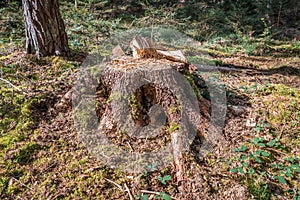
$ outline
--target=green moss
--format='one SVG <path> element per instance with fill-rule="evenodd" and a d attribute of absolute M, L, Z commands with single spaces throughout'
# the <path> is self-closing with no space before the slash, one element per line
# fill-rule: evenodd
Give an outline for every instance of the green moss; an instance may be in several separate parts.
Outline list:
<path fill-rule="evenodd" d="M 2 73 L 7 74 L 14 74 L 16 70 L 16 67 L 18 67 L 14 64 L 10 64 L 6 65 L 1 65 L 1 69 Z"/>
<path fill-rule="evenodd" d="M 179 124 L 175 123 L 171 123 L 169 128 L 169 132 L 172 133 L 177 130 L 179 130 L 180 127 Z"/>
<path fill-rule="evenodd" d="M 24 164 L 28 164 L 32 162 L 33 161 L 33 157 L 36 152 L 37 151 L 41 149 L 41 146 L 35 143 L 29 143 L 25 145 L 24 145 L 20 151 L 14 158 L 13 160 L 18 163 L 23 165 Z"/>
<path fill-rule="evenodd" d="M 198 88 L 195 83 L 194 78 L 194 76 L 187 71 L 185 75 L 186 78 L 192 87 L 193 91 L 195 92 L 196 96 L 198 99 L 199 101 L 202 97 Z"/>
<path fill-rule="evenodd" d="M 26 135 L 30 134 L 30 133 L 35 125 L 35 120 L 33 116 L 33 112 L 36 106 L 37 106 L 47 97 L 44 95 L 40 95 L 32 97 L 26 97 L 20 94 L 15 94 L 13 95 L 12 91 L 8 88 L 1 88 L 1 93 L 3 96 L 2 102 L 0 103 L 1 113 L 3 115 L 3 119 L 0 121 L 0 125 L 2 128 L 0 132 L 0 151 L 8 148 L 15 143 L 26 139 Z"/>
<path fill-rule="evenodd" d="M 130 98 L 130 102 L 131 114 L 133 118 L 134 119 L 138 119 L 138 117 L 143 108 L 142 104 L 140 103 L 142 102 L 138 102 L 135 95 L 131 95 Z M 122 97 L 117 97 L 120 98 Z"/>
<path fill-rule="evenodd" d="M 19 139 L 16 135 L 8 134 L 1 133 L 0 140 L 0 150 L 6 149 L 9 145 L 14 143 L 18 141 L 19 141 Z"/>
<path fill-rule="evenodd" d="M 187 56 L 188 62 L 195 64 L 206 65 L 210 65 L 214 66 L 216 65 L 218 61 L 214 59 L 209 58 L 201 56 Z"/>
<path fill-rule="evenodd" d="M 261 91 L 260 91 L 262 95 L 274 95 L 285 96 L 294 97 L 298 99 L 300 99 L 300 92 L 295 89 L 289 87 L 282 84 L 269 84 L 261 88 Z"/>
<path fill-rule="evenodd" d="M 182 106 L 172 106 L 168 108 L 169 112 L 172 113 L 176 113 L 181 111 L 182 110 Z"/>
<path fill-rule="evenodd" d="M 16 180 L 12 179 L 12 177 L 16 179 L 24 175 L 24 171 L 19 169 L 10 169 L 8 173 L 7 171 L 7 176 L 1 179 L 3 180 L 2 183 L 4 186 L 4 194 L 10 195 L 14 194 L 15 195 L 19 193 L 20 191 L 20 186 L 18 182 Z M 11 183 L 10 181 L 11 179 Z"/>
<path fill-rule="evenodd" d="M 269 200 L 271 197 L 271 192 L 267 184 L 265 183 L 258 182 L 254 180 L 248 179 L 247 185 L 249 193 L 253 195 L 255 199 L 265 200 Z"/>
<path fill-rule="evenodd" d="M 296 90 L 287 86 L 279 84 L 275 84 L 273 85 L 269 85 L 261 89 L 261 93 L 264 97 L 263 100 L 263 104 L 267 109 L 264 111 L 268 121 L 275 126 L 279 126 L 283 124 L 292 128 L 299 123 L 300 115 L 300 93 Z"/>
<path fill-rule="evenodd" d="M 126 96 L 122 97 L 121 93 L 117 91 L 116 91 L 112 93 L 111 94 L 108 98 L 107 101 L 107 103 L 109 103 L 113 100 L 116 101 L 120 101 L 123 97 L 125 99 L 129 97 Z M 134 98 L 132 96 L 129 98 Z"/>
<path fill-rule="evenodd" d="M 101 76 L 99 75 L 101 75 L 103 70 L 101 66 L 96 66 L 91 68 L 90 69 L 90 73 L 93 77 L 97 77 L 97 78 Z"/>
<path fill-rule="evenodd" d="M 4 192 L 6 189 L 8 185 L 9 181 L 9 177 L 6 177 L 0 176 L 0 194 L 4 194 Z"/>

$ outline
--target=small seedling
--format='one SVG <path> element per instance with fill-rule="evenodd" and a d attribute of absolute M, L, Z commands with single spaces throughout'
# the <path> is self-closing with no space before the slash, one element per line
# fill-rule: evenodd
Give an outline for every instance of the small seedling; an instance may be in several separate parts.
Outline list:
<path fill-rule="evenodd" d="M 159 175 L 158 179 L 162 184 L 166 185 L 166 181 L 170 180 L 173 178 L 169 175 L 166 175 L 162 177 L 160 176 Z"/>
<path fill-rule="evenodd" d="M 150 164 L 144 167 L 144 169 L 145 169 L 143 173 L 145 177 L 146 176 L 148 175 L 148 172 L 152 172 L 157 170 L 157 164 Z"/>
<path fill-rule="evenodd" d="M 171 200 L 171 197 L 167 194 L 163 192 L 159 192 L 161 193 L 154 198 L 156 199 L 169 200 Z"/>
<path fill-rule="evenodd" d="M 144 200 L 148 200 L 149 199 L 148 194 L 140 195 L 141 194 L 135 196 L 136 199 Z"/>

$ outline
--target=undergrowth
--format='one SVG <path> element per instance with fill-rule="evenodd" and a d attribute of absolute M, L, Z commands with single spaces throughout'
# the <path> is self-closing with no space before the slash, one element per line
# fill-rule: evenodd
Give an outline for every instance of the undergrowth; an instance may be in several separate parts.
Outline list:
<path fill-rule="evenodd" d="M 280 195 L 289 196 L 295 200 L 299 200 L 300 187 L 299 183 L 300 175 L 300 157 L 299 150 L 300 140 L 299 136 L 300 118 L 300 93 L 296 90 L 280 84 L 267 84 L 256 88 L 256 93 L 262 98 L 261 105 L 258 111 L 259 116 L 261 116 L 261 121 L 257 123 L 253 129 L 256 133 L 256 137 L 247 141 L 242 145 L 234 149 L 235 157 L 229 160 L 230 172 L 240 174 L 242 183 L 247 186 L 249 192 L 257 199 L 269 199 L 273 198 L 274 194 Z"/>

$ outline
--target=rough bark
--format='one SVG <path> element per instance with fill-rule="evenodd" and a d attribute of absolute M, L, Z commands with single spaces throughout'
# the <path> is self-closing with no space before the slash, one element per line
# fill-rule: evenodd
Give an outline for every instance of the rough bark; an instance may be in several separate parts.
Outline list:
<path fill-rule="evenodd" d="M 59 7 L 58 0 L 46 0 L 42 1 L 38 0 L 22 0 L 23 5 L 26 33 L 26 50 L 28 54 L 35 54 L 39 57 L 41 56 L 58 55 L 69 56 L 69 51 L 67 35 L 65 31 L 65 26 L 59 11 Z"/>

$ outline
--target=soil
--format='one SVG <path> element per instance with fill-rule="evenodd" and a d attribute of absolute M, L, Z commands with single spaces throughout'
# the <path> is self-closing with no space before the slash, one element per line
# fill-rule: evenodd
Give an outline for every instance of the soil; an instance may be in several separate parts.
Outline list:
<path fill-rule="evenodd" d="M 184 179 L 178 183 L 175 178 L 176 168 L 171 164 L 163 169 L 158 169 L 147 173 L 133 174 L 109 167 L 88 152 L 88 147 L 79 140 L 74 124 L 70 91 L 77 77 L 80 63 L 84 59 L 84 55 L 76 55 L 70 60 L 53 57 L 36 60 L 20 51 L 14 50 L 8 52 L 0 58 L 1 67 L 8 66 L 14 67 L 15 73 L 6 73 L 2 77 L 10 81 L 28 94 L 16 94 L 22 98 L 31 99 L 42 95 L 43 99 L 31 105 L 31 120 L 35 123 L 26 132 L 23 137 L 7 147 L 1 147 L 4 160 L 0 162 L 1 187 L 0 194 L 1 199 L 125 199 L 131 199 L 137 195 L 148 194 L 148 199 L 153 199 L 160 191 L 168 194 L 174 199 L 250 199 L 254 197 L 242 176 L 230 172 L 230 166 L 226 163 L 237 154 L 234 150 L 255 137 L 274 137 L 263 132 L 258 132 L 254 129 L 260 122 L 272 120 L 262 113 L 270 112 L 267 102 L 268 93 L 261 92 L 266 85 L 279 84 L 300 92 L 300 57 L 286 58 L 234 56 L 228 57 L 213 55 L 215 59 L 222 61 L 226 65 L 220 66 L 220 79 L 225 85 L 227 92 L 227 107 L 226 122 L 221 136 L 207 156 L 200 156 L 200 147 L 203 141 L 201 137 L 196 137 L 188 152 L 184 156 L 184 163 L 185 169 Z M 277 134 L 282 134 L 280 138 L 286 138 L 286 146 L 292 145 L 295 140 L 299 141 L 299 120 L 293 131 L 288 121 L 283 125 L 271 124 L 271 129 Z M 274 186 L 273 193 L 279 199 L 288 199 L 292 196 L 285 196 L 283 192 L 288 186 L 282 186 L 270 180 L 269 184 Z M 115 133 L 110 136 L 130 150 L 130 144 L 137 142 L 129 137 L 122 138 Z M 134 151 L 153 149 L 151 141 L 146 141 L 141 145 L 134 145 Z M 18 123 L 18 116 L 9 123 L 10 129 L 3 130 L 1 134 L 9 133 Z M 170 174 L 173 178 L 164 184 L 157 179 Z M 13 109 L 2 115 L 1 120 L 10 118 Z M 299 157 L 299 146 L 291 147 L 295 155 Z M 275 96 L 271 96 L 273 102 L 281 100 Z M 25 152 L 24 159 L 20 159 L 21 151 Z M 299 190 L 299 183 L 291 187 Z M 33 144 L 34 149 L 30 150 L 28 143 Z M 1 82 L 1 89 L 8 86 Z M 15 103 L 16 109 L 21 107 Z"/>

